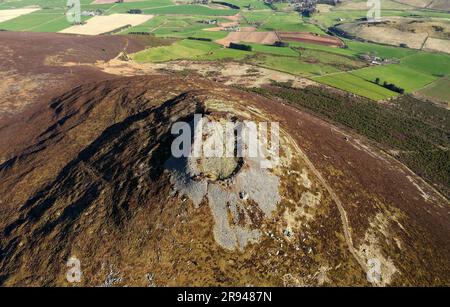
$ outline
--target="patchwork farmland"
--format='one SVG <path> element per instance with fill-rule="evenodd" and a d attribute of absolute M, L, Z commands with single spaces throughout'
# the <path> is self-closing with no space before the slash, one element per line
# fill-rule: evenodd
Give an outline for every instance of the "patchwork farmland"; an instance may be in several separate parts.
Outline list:
<path fill-rule="evenodd" d="M 242 61 L 250 65 L 312 79 L 317 82 L 372 99 L 381 100 L 397 97 L 399 93 L 391 90 L 395 87 L 403 93 L 415 93 L 435 81 L 446 76 L 448 71 L 440 69 L 430 71 L 436 60 L 448 62 L 448 56 L 436 52 L 448 52 L 448 34 L 449 14 L 439 10 L 421 10 L 422 4 L 398 1 L 396 5 L 383 0 L 385 18 L 381 24 L 369 25 L 359 20 L 366 15 L 361 9 L 360 2 L 344 1 L 338 6 L 318 5 L 319 11 L 310 17 L 303 16 L 294 10 L 292 5 L 276 5 L 271 7 L 258 0 L 234 0 L 229 2 L 232 6 L 215 3 L 202 4 L 165 0 L 149 1 L 145 0 L 116 2 L 107 0 L 82 0 L 82 25 L 70 25 L 64 16 L 65 8 L 62 2 L 50 0 L 41 3 L 42 7 L 28 7 L 33 1 L 8 1 L 0 6 L 0 29 L 14 31 L 56 32 L 83 35 L 97 35 L 101 34 L 120 35 L 139 33 L 162 38 L 171 38 L 177 40 L 173 45 L 147 49 L 131 57 L 140 63 L 158 63 L 187 59 L 197 61 Z M 336 23 L 338 30 L 357 38 L 339 37 L 332 28 Z M 229 49 L 231 43 L 247 45 L 249 50 Z M 411 23 L 412 16 L 420 16 L 420 22 Z M 385 82 L 392 85 L 391 89 L 383 87 Z"/>

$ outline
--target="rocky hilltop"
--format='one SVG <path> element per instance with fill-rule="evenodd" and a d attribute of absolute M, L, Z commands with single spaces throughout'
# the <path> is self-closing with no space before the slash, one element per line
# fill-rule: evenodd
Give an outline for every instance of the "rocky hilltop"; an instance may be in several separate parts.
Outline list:
<path fill-rule="evenodd" d="M 30 127 L 20 149 L 2 152 L 4 162 L 0 166 L 0 285 L 72 285 L 66 280 L 67 260 L 73 257 L 80 260 L 82 275 L 80 285 L 100 286 L 149 285 L 167 286 L 182 285 L 273 285 L 278 286 L 333 285 L 450 285 L 450 229 L 448 201 L 398 162 L 373 148 L 365 140 L 293 108 L 259 96 L 196 78 L 156 75 L 125 78 L 82 85 L 54 99 L 27 119 Z M 195 114 L 201 114 L 217 121 L 251 120 L 280 123 L 280 161 L 275 168 L 261 169 L 253 159 L 176 159 L 171 155 L 172 125 L 180 121 L 191 122 Z M 374 260 L 380 264 L 381 280 L 375 281 L 366 279 Z"/>

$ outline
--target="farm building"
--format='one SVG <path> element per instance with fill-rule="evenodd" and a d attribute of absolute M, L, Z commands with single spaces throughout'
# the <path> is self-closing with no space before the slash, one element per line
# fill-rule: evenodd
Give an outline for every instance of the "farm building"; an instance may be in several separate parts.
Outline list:
<path fill-rule="evenodd" d="M 201 23 L 211 25 L 215 25 L 219 22 L 218 21 L 217 19 L 213 19 L 211 20 L 203 20 L 199 22 Z"/>

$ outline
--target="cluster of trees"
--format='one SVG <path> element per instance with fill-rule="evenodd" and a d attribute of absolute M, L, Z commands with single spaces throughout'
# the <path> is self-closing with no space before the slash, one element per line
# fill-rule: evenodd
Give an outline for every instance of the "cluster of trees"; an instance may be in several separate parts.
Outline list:
<path fill-rule="evenodd" d="M 404 89 L 399 87 L 392 83 L 389 83 L 385 81 L 384 83 L 383 81 L 383 87 L 384 87 L 390 90 L 398 93 L 403 94 L 405 93 L 405 91 Z"/>
<path fill-rule="evenodd" d="M 143 13 L 141 9 L 131 9 L 127 11 L 127 13 L 132 14 L 141 14 Z"/>
<path fill-rule="evenodd" d="M 382 85 L 384 87 L 390 90 L 398 93 L 403 94 L 405 93 L 405 89 L 402 88 L 395 85 L 395 84 L 384 81 Z M 380 85 L 380 78 L 376 78 L 375 81 L 376 84 Z"/>
<path fill-rule="evenodd" d="M 238 6 L 227 2 L 219 1 L 212 1 L 212 3 L 217 4 L 218 4 L 229 7 L 229 8 L 238 10 L 241 8 Z"/>
<path fill-rule="evenodd" d="M 187 39 L 192 40 L 203 41 L 210 42 L 213 40 L 209 38 L 193 37 L 189 37 Z"/>
<path fill-rule="evenodd" d="M 234 49 L 246 51 L 252 51 L 252 47 L 249 45 L 233 43 L 230 43 L 229 48 Z"/>

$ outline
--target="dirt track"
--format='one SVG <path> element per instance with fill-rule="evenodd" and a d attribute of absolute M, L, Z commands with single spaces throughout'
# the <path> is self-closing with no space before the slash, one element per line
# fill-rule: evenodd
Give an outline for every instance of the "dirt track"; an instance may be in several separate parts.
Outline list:
<path fill-rule="evenodd" d="M 341 201 L 333 189 L 324 178 L 300 147 L 299 147 L 294 140 L 293 144 L 295 144 L 297 151 L 307 164 L 321 183 L 326 189 L 331 196 L 339 211 L 340 217 L 342 224 L 342 228 L 347 245 L 350 252 L 355 259 L 361 267 L 363 271 L 367 271 L 367 266 L 363 259 L 361 259 L 356 250 L 354 246 L 349 224 L 347 214 Z"/>

